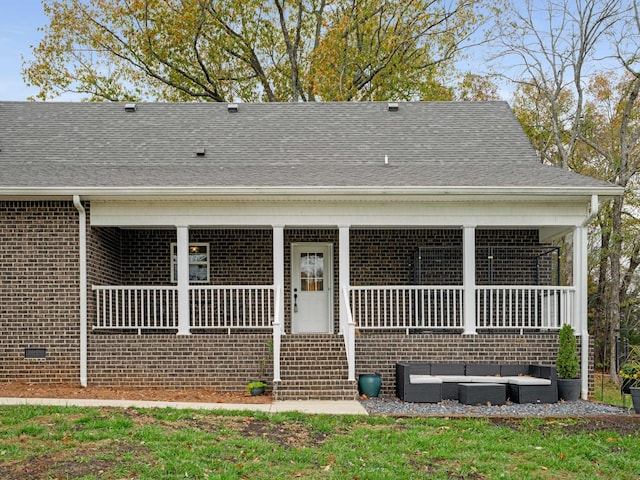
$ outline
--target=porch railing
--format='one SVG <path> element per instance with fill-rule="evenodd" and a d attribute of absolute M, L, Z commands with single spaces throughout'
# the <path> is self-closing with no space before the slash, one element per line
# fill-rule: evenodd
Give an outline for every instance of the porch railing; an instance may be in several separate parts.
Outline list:
<path fill-rule="evenodd" d="M 418 329 L 422 328 L 435 329 L 463 329 L 463 286 L 351 286 L 351 312 L 358 329 Z"/>
<path fill-rule="evenodd" d="M 190 286 L 191 320 L 191 329 L 271 329 L 274 316 L 274 287 L 270 285 L 263 285 L 259 286 Z"/>
<path fill-rule="evenodd" d="M 97 314 L 94 329 L 121 330 L 178 330 L 178 290 L 176 286 L 95 286 Z M 274 286 L 190 286 L 190 329 L 271 329 L 274 316 Z"/>
<path fill-rule="evenodd" d="M 405 330 L 418 329 L 441 330 L 464 329 L 463 286 L 352 286 L 350 290 L 350 302 L 351 312 L 357 328 L 375 330 Z M 573 324 L 575 291 L 574 287 L 500 286 L 477 286 L 476 291 L 476 328 L 482 330 L 550 330 L 559 329 L 565 323 Z"/>
<path fill-rule="evenodd" d="M 94 286 L 93 289 L 96 293 L 96 299 L 97 317 L 94 329 L 101 329 L 122 330 L 131 329 L 140 331 L 146 329 L 178 329 L 177 287 L 173 286 Z"/>
<path fill-rule="evenodd" d="M 543 329 L 558 329 L 565 323 L 573 324 L 573 318 L 575 289 L 571 287 L 504 286 L 479 286 L 476 291 L 476 329 L 509 329 L 520 330 Z"/>

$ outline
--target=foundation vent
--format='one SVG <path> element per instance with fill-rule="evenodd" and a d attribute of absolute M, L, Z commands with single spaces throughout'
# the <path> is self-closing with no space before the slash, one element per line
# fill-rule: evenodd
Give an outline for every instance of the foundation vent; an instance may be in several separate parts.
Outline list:
<path fill-rule="evenodd" d="M 46 359 L 46 349 L 44 348 L 25 348 L 24 353 L 24 358 L 31 359 Z"/>

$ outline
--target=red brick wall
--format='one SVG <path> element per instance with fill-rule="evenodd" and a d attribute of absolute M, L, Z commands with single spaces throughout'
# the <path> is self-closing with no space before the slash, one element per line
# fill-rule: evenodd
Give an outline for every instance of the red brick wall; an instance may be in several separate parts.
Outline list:
<path fill-rule="evenodd" d="M 32 382 L 73 382 L 79 379 L 79 280 L 78 213 L 71 201 L 47 201 L 43 202 L 0 202 L 0 332 L 0 380 L 22 380 Z M 46 359 L 25 359 L 25 348 L 46 348 Z"/>

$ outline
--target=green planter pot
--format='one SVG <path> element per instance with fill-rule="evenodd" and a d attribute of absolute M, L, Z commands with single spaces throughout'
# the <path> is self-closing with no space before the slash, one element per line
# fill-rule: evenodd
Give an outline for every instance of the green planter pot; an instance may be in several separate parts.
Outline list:
<path fill-rule="evenodd" d="M 264 394 L 265 390 L 265 387 L 253 387 L 252 389 L 251 387 L 250 394 L 253 396 L 258 396 Z"/>
<path fill-rule="evenodd" d="M 379 395 L 381 387 L 381 375 L 377 373 L 371 374 L 360 374 L 359 376 L 358 385 L 359 391 L 361 395 L 365 395 L 369 397 L 376 397 Z"/>
<path fill-rule="evenodd" d="M 630 388 L 630 395 L 631 395 L 634 408 L 636 414 L 640 414 L 640 388 Z"/>

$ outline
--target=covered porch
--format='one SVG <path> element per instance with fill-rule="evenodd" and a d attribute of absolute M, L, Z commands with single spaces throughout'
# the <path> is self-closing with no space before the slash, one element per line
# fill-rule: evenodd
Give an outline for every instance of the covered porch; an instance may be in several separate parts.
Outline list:
<path fill-rule="evenodd" d="M 125 266 L 140 251 L 142 269 L 126 267 L 118 274 L 91 268 L 91 328 L 93 332 L 174 333 L 181 335 L 220 333 L 230 335 L 263 332 L 273 339 L 273 384 L 281 382 L 282 336 L 299 333 L 338 335 L 344 344 L 345 379 L 352 382 L 356 379 L 356 366 L 363 363 L 357 345 L 362 335 L 401 334 L 406 336 L 439 334 L 472 336 L 487 333 L 533 334 L 553 332 L 569 322 L 582 337 L 584 392 L 587 388 L 586 299 L 580 297 L 586 277 L 586 227 L 579 225 L 568 226 L 512 225 L 416 225 L 415 218 L 411 225 L 303 225 L 284 223 L 267 227 L 240 222 L 234 226 L 208 224 L 165 226 L 126 223 L 113 224 L 106 214 L 115 206 L 102 204 L 92 209 L 94 237 L 103 239 L 93 245 L 108 264 L 111 258 Z M 557 251 L 548 241 L 552 235 L 568 229 L 573 231 L 573 285 L 560 286 Z M 150 272 L 157 272 L 158 256 L 165 256 L 164 274 L 153 273 L 154 282 L 145 284 Z M 122 249 L 117 253 L 108 240 L 119 234 Z M 306 321 L 318 313 L 326 319 Z M 209 271 L 203 273 L 202 263 L 208 264 Z"/>

